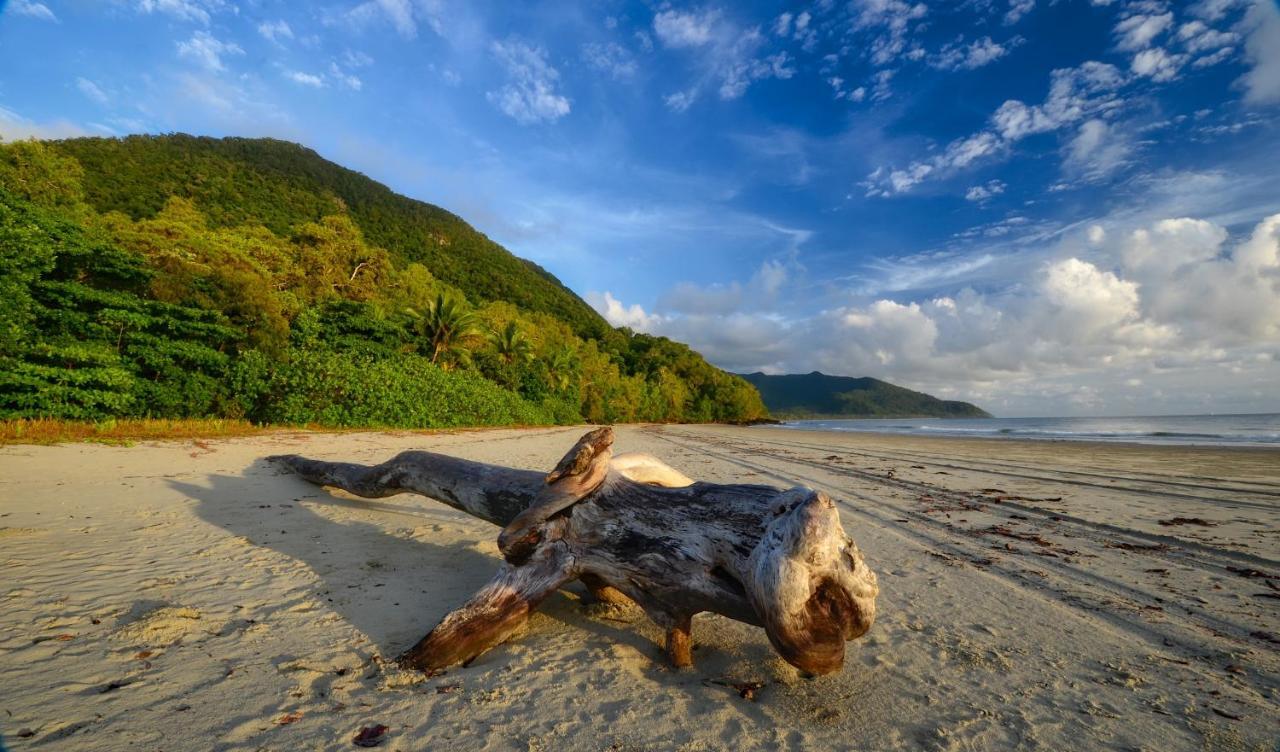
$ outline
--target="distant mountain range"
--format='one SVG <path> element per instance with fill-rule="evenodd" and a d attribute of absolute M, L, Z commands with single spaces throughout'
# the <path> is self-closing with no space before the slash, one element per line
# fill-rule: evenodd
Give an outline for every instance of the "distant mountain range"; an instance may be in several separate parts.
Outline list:
<path fill-rule="evenodd" d="M 889 418 L 908 417 L 981 418 L 992 417 L 989 413 L 968 402 L 943 400 L 869 377 L 858 378 L 828 375 L 816 371 L 806 374 L 768 375 L 761 373 L 741 374 L 743 378 L 758 389 L 767 408 L 774 417 Z"/>

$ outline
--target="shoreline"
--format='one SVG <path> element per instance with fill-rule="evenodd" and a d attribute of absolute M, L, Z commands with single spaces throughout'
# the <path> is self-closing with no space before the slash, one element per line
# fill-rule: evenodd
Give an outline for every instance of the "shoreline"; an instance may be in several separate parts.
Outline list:
<path fill-rule="evenodd" d="M 616 450 L 649 452 L 701 481 L 816 487 L 836 498 L 844 526 L 881 580 L 877 624 L 848 647 L 843 671 L 811 681 L 777 658 L 761 629 L 704 613 L 693 620 L 694 667 L 675 671 L 662 660 L 662 632 L 637 610 L 593 607 L 577 583 L 546 599 L 521 636 L 461 667 L 431 677 L 398 669 L 389 661 L 485 583 L 499 566 L 495 527 L 411 494 L 370 501 L 313 487 L 261 459 L 280 452 L 374 464 L 409 448 L 527 469 L 549 469 L 587 427 L 277 434 L 218 439 L 146 441 L 130 448 L 86 443 L 0 446 L 0 601 L 0 732 L 8 749 L 122 750 L 176 747 L 198 750 L 348 748 L 360 727 L 388 725 L 387 750 L 453 745 L 466 750 L 801 749 L 855 746 L 868 749 L 1109 748 L 1268 748 L 1280 682 L 1280 622 L 1272 593 L 1280 593 L 1280 470 L 1271 454 L 1239 447 L 1209 448 L 1009 440 L 999 446 L 977 439 L 804 432 L 780 428 L 650 424 L 617 427 Z M 754 701 L 732 689 L 739 682 L 760 682 Z"/>
<path fill-rule="evenodd" d="M 1243 447 L 1280 449 L 1280 414 L 1274 413 L 1231 415 L 1145 416 L 1106 418 L 1020 418 L 1007 419 L 917 418 L 870 418 L 802 419 L 781 422 L 773 426 L 784 430 L 853 435 L 898 436 L 926 439 L 936 438 L 1013 441 L 1051 442 L 1060 444 L 1083 443 L 1107 445 L 1171 446 L 1178 447 Z M 1058 422 L 1065 424 L 1099 422 L 1206 419 L 1235 418 L 1265 418 L 1278 424 L 1264 428 L 1269 440 L 1254 440 L 1244 431 L 1216 433 L 1172 429 L 1158 430 L 1154 425 L 1143 431 L 1132 426 L 1127 430 L 1106 430 L 1100 427 L 1090 430 L 1069 431 L 1058 427 L 1042 427 L 1027 425 L 1025 421 Z M 947 427 L 946 423 L 966 423 L 980 421 L 1023 421 L 1023 425 Z M 931 421 L 936 425 L 900 426 L 893 422 Z M 863 427 L 842 427 L 843 423 L 862 424 Z"/>

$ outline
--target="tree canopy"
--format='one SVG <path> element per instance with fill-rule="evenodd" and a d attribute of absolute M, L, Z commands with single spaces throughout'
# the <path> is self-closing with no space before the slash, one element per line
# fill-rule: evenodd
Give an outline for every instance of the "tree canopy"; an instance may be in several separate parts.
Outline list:
<path fill-rule="evenodd" d="M 593 310 L 543 269 L 517 258 L 443 209 L 402 197 L 293 143 L 270 140 L 138 137 L 0 144 L 0 293 L 8 303 L 0 312 L 0 415 L 7 417 L 242 417 L 261 422 L 420 427 L 460 425 L 654 421 L 751 421 L 767 415 L 756 389 L 714 366 L 683 344 L 609 327 Z"/>

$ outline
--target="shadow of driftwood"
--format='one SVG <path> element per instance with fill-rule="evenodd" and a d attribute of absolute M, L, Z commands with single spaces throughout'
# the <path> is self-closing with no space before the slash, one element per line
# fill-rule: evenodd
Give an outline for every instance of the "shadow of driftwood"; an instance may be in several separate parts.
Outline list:
<path fill-rule="evenodd" d="M 421 638 L 439 620 L 489 580 L 500 562 L 475 548 L 483 539 L 438 544 L 430 540 L 431 531 L 475 523 L 468 517 L 423 498 L 416 504 L 408 497 L 389 501 L 355 500 L 339 497 L 308 483 L 266 460 L 258 460 L 241 475 L 211 475 L 206 486 L 170 480 L 171 487 L 196 501 L 196 514 L 202 519 L 252 543 L 281 553 L 315 573 L 319 581 L 309 599 L 327 606 L 368 637 L 386 657 L 395 655 Z M 391 529 L 342 514 L 340 510 L 373 511 L 394 515 L 400 526 Z"/>

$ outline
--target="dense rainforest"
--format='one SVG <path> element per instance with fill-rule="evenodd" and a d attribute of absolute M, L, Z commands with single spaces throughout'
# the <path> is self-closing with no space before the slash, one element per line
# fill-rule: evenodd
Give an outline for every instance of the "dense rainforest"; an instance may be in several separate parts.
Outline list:
<path fill-rule="evenodd" d="M 683 344 L 612 327 L 550 273 L 513 255 L 444 209 L 408 198 L 295 144 L 267 139 L 217 139 L 172 135 L 0 143 L 0 418 L 39 417 L 92 420 L 116 417 L 231 417 L 266 423 L 412 427 L 650 421 L 752 421 L 768 415 L 755 387 L 719 369 Z"/>
<path fill-rule="evenodd" d="M 744 374 L 744 378 L 758 389 L 767 407 L 775 416 L 799 418 L 886 418 L 909 417 L 987 418 L 991 415 L 969 402 L 941 400 L 928 394 L 914 391 L 870 377 L 855 378 L 829 375 L 815 371 L 807 374 L 769 375 L 761 373 Z"/>

